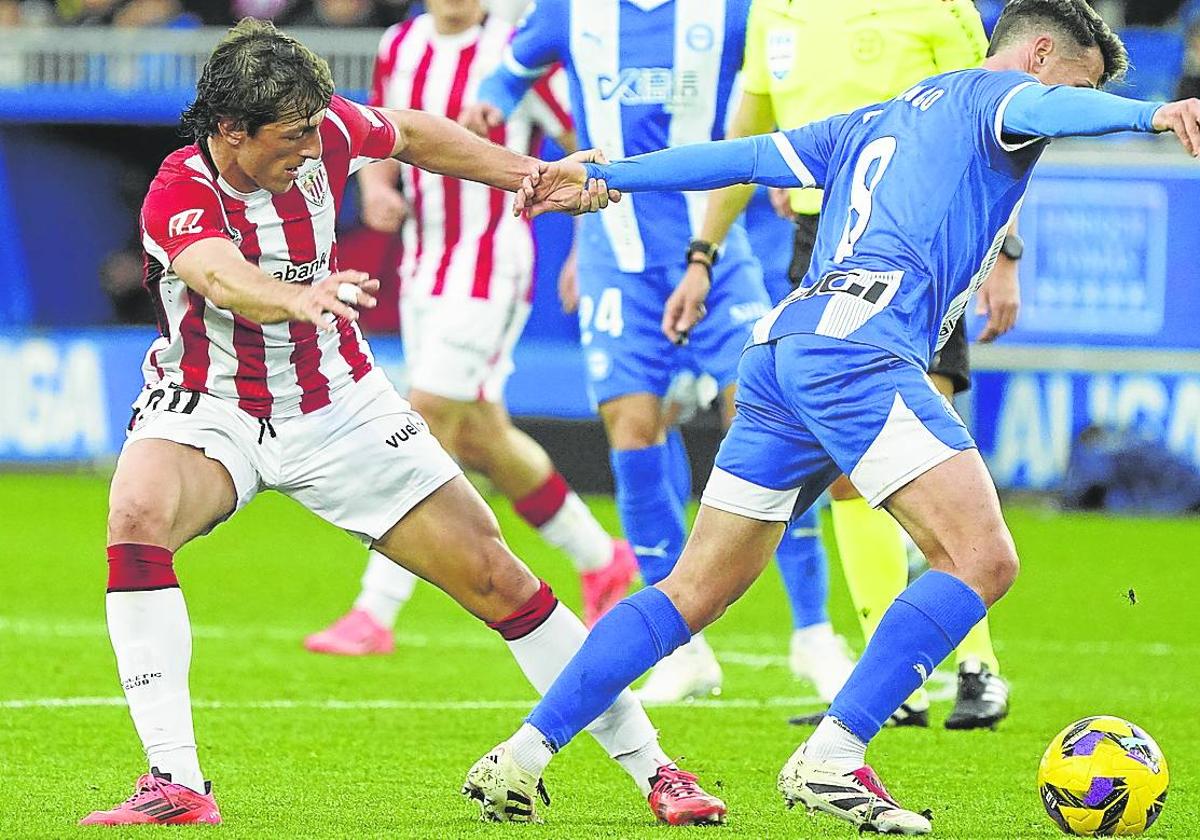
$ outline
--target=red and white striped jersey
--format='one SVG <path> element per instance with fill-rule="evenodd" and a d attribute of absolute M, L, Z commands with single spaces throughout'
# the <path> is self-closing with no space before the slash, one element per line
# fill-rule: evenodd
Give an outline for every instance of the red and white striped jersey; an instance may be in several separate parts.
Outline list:
<path fill-rule="evenodd" d="M 334 96 L 319 129 L 323 149 L 321 158 L 304 163 L 297 174 L 295 187 L 278 196 L 264 190 L 243 194 L 218 175 L 207 152 L 194 144 L 168 155 L 151 184 L 141 212 L 142 241 L 146 256 L 146 285 L 155 303 L 161 335 L 146 355 L 147 382 L 162 381 L 234 401 L 243 410 L 256 417 L 284 416 L 312 412 L 330 403 L 332 393 L 346 384 L 361 379 L 373 366 L 370 351 L 355 323 L 342 320 L 335 331 L 321 332 L 306 322 L 260 325 L 217 306 L 186 285 L 171 269 L 173 260 L 189 245 L 211 236 L 231 239 L 249 261 L 282 282 L 312 283 L 337 270 L 335 220 L 349 176 L 367 163 L 389 157 L 396 143 L 395 127 L 375 110 Z"/>
<path fill-rule="evenodd" d="M 530 289 L 533 267 L 533 242 L 528 223 L 511 215 L 511 196 L 481 184 L 435 175 L 405 164 L 402 171 L 402 187 L 412 209 L 412 218 L 404 229 L 404 255 L 401 267 L 402 293 L 491 298 L 494 278 L 506 277 L 509 282 L 494 284 L 499 289 Z M 456 119 L 464 106 L 474 101 L 479 85 L 500 63 L 512 26 L 493 16 L 480 25 L 455 35 L 439 35 L 429 14 L 390 27 L 382 38 L 376 62 L 370 104 L 380 106 L 418 109 Z M 492 140 L 522 154 L 536 154 L 543 132 L 557 137 L 572 127 L 566 103 L 566 79 L 560 68 L 540 79 L 506 123 L 492 133 Z"/>

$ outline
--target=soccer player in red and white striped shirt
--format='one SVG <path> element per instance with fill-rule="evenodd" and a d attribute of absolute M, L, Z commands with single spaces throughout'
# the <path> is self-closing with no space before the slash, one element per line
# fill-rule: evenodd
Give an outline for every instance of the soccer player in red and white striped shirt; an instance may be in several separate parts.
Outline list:
<path fill-rule="evenodd" d="M 411 382 L 410 401 L 428 422 L 434 435 L 463 465 L 482 473 L 513 502 L 515 510 L 550 543 L 566 551 L 581 575 L 585 621 L 589 626 L 626 594 L 638 567 L 628 542 L 610 537 L 558 472 L 543 447 L 513 425 L 503 403 L 503 387 L 513 368 L 512 353 L 530 312 L 535 247 L 528 222 L 509 213 L 504 192 L 485 185 L 434 174 L 393 160 L 366 167 L 359 174 L 366 224 L 379 231 L 398 233 L 403 219 L 404 257 L 400 272 L 402 335 Z M 486 13 L 479 0 L 427 0 L 427 13 L 389 28 L 380 41 L 370 105 L 420 109 L 456 120 L 464 104 L 473 101 L 478 84 L 500 63 L 512 25 Z M 414 588 L 416 578 L 377 552 L 371 553 L 353 609 L 327 629 L 306 638 L 305 647 L 316 652 L 351 655 L 392 652 L 395 618 Z M 505 123 L 493 129 L 491 139 L 523 154 L 535 154 L 544 133 L 571 151 L 575 143 L 566 103 L 564 74 L 558 69 L 539 81 Z"/>
<path fill-rule="evenodd" d="M 416 413 L 372 365 L 370 352 L 355 325 L 356 308 L 373 306 L 378 283 L 359 272 L 339 272 L 333 221 L 349 176 L 368 162 L 389 157 L 504 189 L 531 193 L 545 167 L 540 161 L 475 137 L 446 118 L 414 111 L 367 108 L 335 96 L 327 63 L 268 24 L 246 19 L 219 44 L 201 74 L 196 100 L 183 117 L 197 142 L 167 157 L 150 188 L 141 213 L 148 286 L 159 308 L 162 334 L 146 357 L 147 387 L 138 400 L 111 488 L 108 527 L 108 626 L 127 703 L 151 766 L 126 802 L 84 818 L 83 824 L 216 823 L 222 818 L 198 762 L 188 687 L 191 641 L 187 611 L 172 565 L 178 548 L 228 518 L 262 489 L 276 489 L 438 586 L 504 637 L 535 688 L 547 687 L 586 636 L 584 625 L 507 549 L 489 510 Z M 643 788 L 667 759 L 644 712 L 628 692 L 592 729 L 599 740 Z"/>

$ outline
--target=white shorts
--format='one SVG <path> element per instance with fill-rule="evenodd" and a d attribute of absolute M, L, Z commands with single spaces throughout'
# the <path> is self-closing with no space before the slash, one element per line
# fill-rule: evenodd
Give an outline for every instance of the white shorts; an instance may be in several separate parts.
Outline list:
<path fill-rule="evenodd" d="M 378 368 L 359 381 L 332 392 L 332 403 L 309 414 L 263 420 L 248 415 L 228 400 L 171 386 L 148 386 L 134 403 L 135 416 L 126 444 L 145 439 L 163 439 L 195 447 L 225 467 L 234 482 L 238 509 L 250 501 L 260 489 L 273 489 L 290 496 L 318 516 L 369 543 L 382 537 L 410 510 L 462 471 L 429 432 L 425 422 L 397 392 Z"/>
<path fill-rule="evenodd" d="M 414 294 L 401 297 L 401 332 L 411 388 L 452 400 L 502 403 L 504 387 L 513 370 L 512 353 L 528 319 L 531 307 L 520 288 L 514 284 L 513 294 L 487 299 L 434 296 Z"/>

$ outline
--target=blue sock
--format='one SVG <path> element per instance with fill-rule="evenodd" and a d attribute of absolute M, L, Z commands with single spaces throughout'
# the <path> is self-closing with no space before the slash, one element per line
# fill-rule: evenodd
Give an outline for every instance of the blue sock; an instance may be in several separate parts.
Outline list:
<path fill-rule="evenodd" d="M 667 445 L 657 445 L 642 449 L 611 452 L 611 463 L 616 486 L 616 502 L 619 516 L 626 536 L 634 549 L 645 584 L 649 586 L 661 581 L 670 573 L 682 550 L 686 536 L 683 509 L 670 482 L 670 468 Z"/>
<path fill-rule="evenodd" d="M 546 737 L 556 751 L 560 749 L 615 702 L 619 694 L 638 677 L 691 638 L 690 630 L 676 607 L 660 589 L 648 586 L 617 604 L 594 626 L 581 647 L 559 675 L 526 720 Z"/>
<path fill-rule="evenodd" d="M 870 742 L 887 719 L 947 656 L 987 612 L 981 597 L 959 579 L 941 571 L 928 571 L 904 590 L 887 610 L 851 676 L 827 711 L 864 742 Z"/>
<path fill-rule="evenodd" d="M 795 629 L 801 629 L 830 621 L 827 612 L 828 580 L 827 558 L 822 544 L 819 515 L 815 506 L 789 524 L 776 553 L 776 559 L 790 604 Z"/>
<path fill-rule="evenodd" d="M 692 487 L 692 470 L 682 433 L 679 428 L 673 427 L 667 432 L 666 443 L 670 481 L 676 497 L 685 510 L 691 499 Z"/>

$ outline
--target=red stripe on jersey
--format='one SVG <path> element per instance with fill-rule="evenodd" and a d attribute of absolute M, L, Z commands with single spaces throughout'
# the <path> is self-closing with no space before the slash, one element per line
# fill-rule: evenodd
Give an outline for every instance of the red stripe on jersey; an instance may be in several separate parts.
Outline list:
<path fill-rule="evenodd" d="M 395 68 L 398 53 L 402 43 L 413 27 L 415 17 L 402 24 L 389 45 L 386 58 L 380 56 L 376 58 L 368 104 L 372 106 L 380 107 L 384 105 L 384 90 Z"/>
<path fill-rule="evenodd" d="M 425 85 L 434 55 L 432 43 L 426 45 L 426 47 L 415 71 L 410 101 L 410 107 L 414 110 L 423 110 Z M 411 167 L 410 171 L 413 188 L 413 217 L 417 221 L 415 257 L 419 261 L 423 248 L 423 193 L 421 187 L 421 179 L 422 171 L 417 167 Z"/>
<path fill-rule="evenodd" d="M 240 409 L 255 417 L 270 417 L 273 398 L 266 384 L 267 373 L 265 343 L 261 326 L 235 314 L 233 318 L 232 346 L 237 362 L 234 382 Z M 257 226 L 246 218 L 244 203 L 227 197 L 223 202 L 231 225 L 241 233 L 242 239 L 239 248 L 248 262 L 257 264 L 261 254 L 261 246 L 257 233 Z"/>
<path fill-rule="evenodd" d="M 180 323 L 180 335 L 183 345 L 180 367 L 183 374 L 182 387 L 190 390 L 207 392 L 207 381 L 210 362 L 209 342 L 204 322 L 204 314 L 206 306 L 205 298 L 197 292 L 189 288 L 187 292 L 188 300 L 188 307 Z"/>
<path fill-rule="evenodd" d="M 372 368 L 371 363 L 363 351 L 359 338 L 350 321 L 341 318 L 338 325 L 340 338 L 339 351 L 343 358 L 349 366 L 352 379 L 356 382 L 362 379 Z"/>
<path fill-rule="evenodd" d="M 563 104 L 555 94 L 550 83 L 551 77 L 560 70 L 562 64 L 556 64 L 540 77 L 533 85 L 533 91 L 551 111 L 555 118 L 564 128 L 570 130 L 573 126 L 572 117 Z"/>
<path fill-rule="evenodd" d="M 487 299 L 490 295 L 490 283 L 494 266 L 494 252 L 496 235 L 505 207 L 507 194 L 503 190 L 489 189 L 489 221 L 479 240 L 473 285 L 471 291 L 471 297 Z M 495 143 L 502 146 L 507 142 L 505 128 L 503 124 L 492 129 L 489 133 L 489 138 Z"/>
<path fill-rule="evenodd" d="M 265 343 L 261 326 L 235 313 L 233 320 L 232 344 L 237 360 L 237 369 L 234 377 L 236 390 L 239 396 L 238 407 L 254 417 L 269 417 L 271 413 L 272 397 L 266 383 L 267 373 Z"/>
<path fill-rule="evenodd" d="M 461 183 L 458 179 L 443 177 L 444 205 L 444 245 L 431 294 L 435 296 L 443 294 L 448 267 L 461 237 Z M 471 65 L 477 52 L 477 42 L 460 51 L 459 57 L 447 104 L 446 115 L 450 120 L 456 120 L 460 114 Z"/>
<path fill-rule="evenodd" d="M 321 353 L 317 329 L 313 324 L 293 322 L 288 325 L 293 347 L 290 360 L 294 367 L 298 384 L 301 390 L 300 411 L 304 415 L 330 404 L 329 380 L 320 370 Z M 295 264 L 304 264 L 317 260 L 317 247 L 309 209 L 303 195 L 297 187 L 272 198 L 272 203 L 277 213 L 284 222 L 282 229 L 287 246 L 290 261 Z M 294 225 L 293 220 L 304 220 Z"/>

